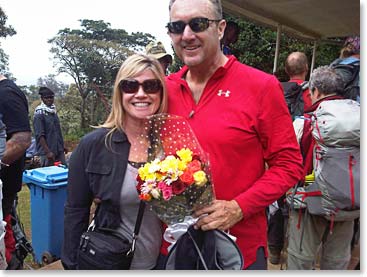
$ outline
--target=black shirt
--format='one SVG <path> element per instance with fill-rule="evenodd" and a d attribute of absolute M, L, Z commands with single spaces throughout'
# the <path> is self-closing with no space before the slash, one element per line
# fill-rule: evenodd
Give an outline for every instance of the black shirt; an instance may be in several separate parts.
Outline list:
<path fill-rule="evenodd" d="M 0 111 L 3 116 L 2 120 L 6 126 L 7 140 L 11 138 L 14 133 L 19 132 L 31 132 L 28 115 L 28 103 L 25 95 L 13 81 L 6 79 L 0 81 Z M 24 167 L 24 157 L 22 157 L 13 163 L 8 167 L 3 167 L 1 170 L 1 179 L 3 183 L 3 196 L 5 199 L 8 195 L 12 195 L 21 190 L 22 180 L 22 174 Z"/>

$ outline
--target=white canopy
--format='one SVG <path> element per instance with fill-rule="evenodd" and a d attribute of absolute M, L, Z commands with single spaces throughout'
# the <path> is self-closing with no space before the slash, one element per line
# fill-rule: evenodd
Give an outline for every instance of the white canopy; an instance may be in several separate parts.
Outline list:
<path fill-rule="evenodd" d="M 224 12 L 246 18 L 259 24 L 277 29 L 280 24 L 282 27 L 282 31 L 287 33 L 304 39 L 315 40 L 322 40 L 335 37 L 344 37 L 352 35 L 359 35 L 360 31 L 360 0 L 222 0 L 222 3 Z"/>
<path fill-rule="evenodd" d="M 311 73 L 315 62 L 315 57 L 316 45 L 318 41 L 326 41 L 329 39 L 337 37 L 343 37 L 360 34 L 360 0 L 222 0 L 223 11 L 229 14 L 245 18 L 258 24 L 272 28 L 277 30 L 278 34 L 276 44 L 273 72 L 276 72 L 280 45 L 280 33 L 284 32 L 292 36 L 306 40 L 310 40 L 314 41 L 314 50 L 311 65 Z"/>

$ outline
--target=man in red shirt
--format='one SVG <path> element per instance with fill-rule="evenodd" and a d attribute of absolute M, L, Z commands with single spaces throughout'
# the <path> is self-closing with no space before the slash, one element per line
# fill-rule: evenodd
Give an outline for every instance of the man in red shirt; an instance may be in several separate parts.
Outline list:
<path fill-rule="evenodd" d="M 291 52 L 293 53 L 289 54 L 285 62 L 285 71 L 287 75 L 288 75 L 290 80 L 287 82 L 294 82 L 300 85 L 305 82 L 309 69 L 307 56 L 302 52 Z M 303 91 L 304 109 L 305 110 L 307 110 L 312 104 L 310 93 L 309 89 L 308 88 Z"/>
<path fill-rule="evenodd" d="M 222 19 L 222 9 L 221 2 L 217 0 L 171 0 L 169 6 L 170 20 L 167 27 L 176 53 L 185 65 L 180 71 L 167 77 L 167 84 L 169 92 L 169 113 L 183 116 L 188 120 L 204 150 L 209 153 L 216 200 L 212 204 L 197 211 L 194 216 L 201 217 L 194 226 L 203 230 L 218 229 L 228 231 L 237 238 L 236 242 L 243 253 L 246 269 L 266 269 L 267 243 L 267 222 L 265 212 L 266 207 L 280 197 L 302 177 L 302 158 L 280 84 L 275 77 L 238 62 L 234 56 L 225 56 L 220 49 L 220 42 L 226 26 L 226 21 Z M 267 163 L 268 170 L 264 170 Z"/>

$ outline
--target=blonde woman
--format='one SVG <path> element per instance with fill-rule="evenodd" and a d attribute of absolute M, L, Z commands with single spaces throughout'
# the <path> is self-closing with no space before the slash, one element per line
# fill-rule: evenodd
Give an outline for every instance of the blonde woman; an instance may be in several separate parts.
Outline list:
<path fill-rule="evenodd" d="M 112 99 L 112 109 L 106 121 L 94 131 L 84 137 L 70 158 L 68 182 L 68 193 L 64 216 L 64 236 L 61 260 L 65 269 L 77 269 L 76 256 L 81 234 L 88 229 L 90 209 L 93 200 L 99 203 L 99 209 L 95 219 L 97 226 L 112 229 L 116 229 L 127 237 L 131 237 L 138 212 L 139 202 L 135 179 L 137 174 L 137 165 L 146 161 L 146 152 L 138 151 L 140 143 L 139 137 L 144 131 L 144 121 L 149 115 L 166 112 L 167 102 L 167 95 L 162 68 L 156 59 L 142 54 L 135 54 L 127 59 L 122 65 L 116 77 Z M 162 223 L 153 213 L 145 209 L 131 269 L 151 269 L 155 267 L 161 244 L 162 232 Z"/>

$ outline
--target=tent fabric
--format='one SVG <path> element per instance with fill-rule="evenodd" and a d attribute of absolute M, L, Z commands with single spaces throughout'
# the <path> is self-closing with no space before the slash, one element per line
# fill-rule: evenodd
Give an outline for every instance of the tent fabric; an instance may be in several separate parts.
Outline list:
<path fill-rule="evenodd" d="M 282 25 L 282 31 L 291 35 L 308 40 L 314 40 L 316 39 L 325 40 L 336 37 L 343 37 L 360 34 L 360 1 L 354 0 L 296 0 L 222 0 L 223 11 L 230 14 L 246 18 L 259 24 L 276 29 L 279 24 Z"/>

